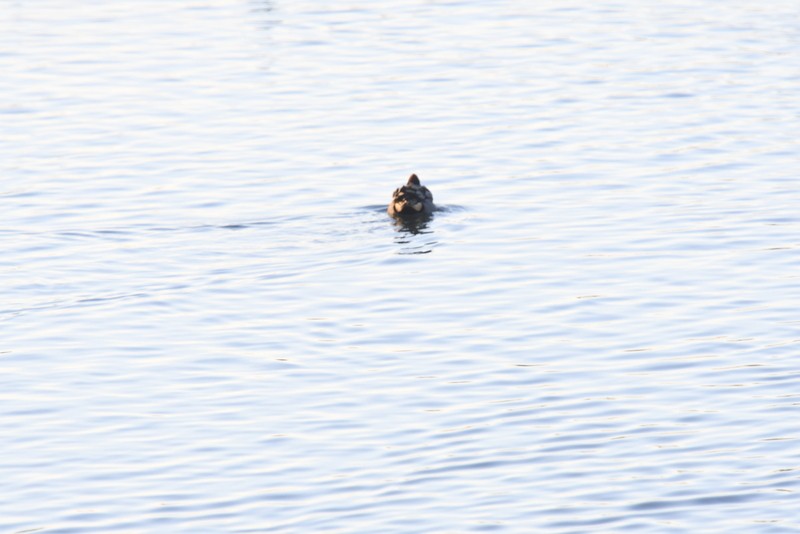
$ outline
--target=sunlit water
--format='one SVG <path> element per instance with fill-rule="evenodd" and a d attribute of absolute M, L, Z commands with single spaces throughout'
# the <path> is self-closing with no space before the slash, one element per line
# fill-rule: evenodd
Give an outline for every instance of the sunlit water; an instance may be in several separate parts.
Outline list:
<path fill-rule="evenodd" d="M 1 532 L 583 532 L 800 532 L 800 258 L 798 6 L 793 0 L 755 1 L 360 1 L 8 2 L 0 10 L 0 248 L 0 480 Z M 394 224 L 383 211 L 391 193 L 412 171 L 419 174 L 441 208 L 429 222 L 413 228 Z"/>

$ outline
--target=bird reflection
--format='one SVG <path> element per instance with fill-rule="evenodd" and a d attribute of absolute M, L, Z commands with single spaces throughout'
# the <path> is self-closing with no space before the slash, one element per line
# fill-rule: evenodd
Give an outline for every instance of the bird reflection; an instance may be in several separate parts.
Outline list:
<path fill-rule="evenodd" d="M 397 218 L 393 219 L 394 225 L 398 232 L 414 235 L 432 233 L 432 231 L 427 229 L 432 218 L 431 216 L 420 216 L 415 218 L 403 219 Z"/>
<path fill-rule="evenodd" d="M 411 254 L 429 254 L 438 243 L 434 240 L 423 236 L 433 236 L 433 230 L 429 228 L 433 216 L 421 216 L 408 219 L 393 219 L 393 223 L 397 234 L 394 239 L 395 243 L 402 246 L 401 250 L 397 253 L 404 255 Z"/>

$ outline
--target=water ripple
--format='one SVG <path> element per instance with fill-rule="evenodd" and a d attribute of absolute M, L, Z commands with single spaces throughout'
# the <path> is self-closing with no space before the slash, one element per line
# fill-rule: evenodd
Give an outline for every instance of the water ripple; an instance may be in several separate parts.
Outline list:
<path fill-rule="evenodd" d="M 0 279 L 1 286 L 0 409 L 3 490 L 0 530 L 11 532 L 446 532 L 499 531 L 796 532 L 798 381 L 798 245 L 796 77 L 788 62 L 797 49 L 796 4 L 637 3 L 375 2 L 359 6 L 326 6 L 308 0 L 187 3 L 139 2 L 92 3 L 89 10 L 48 1 L 8 5 L 0 19 L 1 114 L 4 120 Z M 384 212 L 393 187 L 412 171 L 421 174 L 440 208 L 418 224 L 399 224 Z"/>

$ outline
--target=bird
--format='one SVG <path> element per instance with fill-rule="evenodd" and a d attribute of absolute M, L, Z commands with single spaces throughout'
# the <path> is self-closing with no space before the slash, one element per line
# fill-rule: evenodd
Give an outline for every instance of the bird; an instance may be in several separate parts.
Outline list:
<path fill-rule="evenodd" d="M 398 188 L 393 192 L 392 197 L 387 209 L 388 214 L 393 217 L 400 218 L 411 218 L 431 215 L 435 209 L 432 193 L 425 186 L 421 185 L 419 178 L 416 174 L 411 174 L 406 184 Z"/>

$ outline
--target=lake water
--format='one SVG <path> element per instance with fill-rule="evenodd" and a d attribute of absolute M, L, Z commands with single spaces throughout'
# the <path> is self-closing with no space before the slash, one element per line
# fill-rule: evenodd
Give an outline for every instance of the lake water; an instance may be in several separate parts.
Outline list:
<path fill-rule="evenodd" d="M 800 532 L 800 156 L 800 89 L 798 5 L 793 1 L 563 1 L 365 0 L 352 2 L 231 0 L 27 2 L 7 0 L 0 10 L 0 248 L 0 491 L 0 531 L 13 533 L 498 532 Z M 432 191 L 441 210 L 418 228 L 396 225 L 384 212 L 391 192 L 415 171 Z"/>

